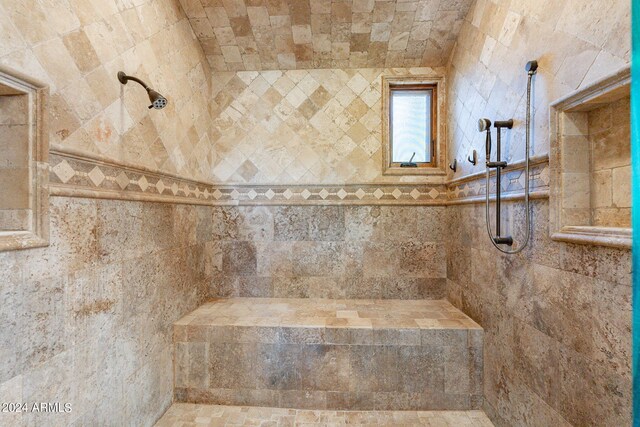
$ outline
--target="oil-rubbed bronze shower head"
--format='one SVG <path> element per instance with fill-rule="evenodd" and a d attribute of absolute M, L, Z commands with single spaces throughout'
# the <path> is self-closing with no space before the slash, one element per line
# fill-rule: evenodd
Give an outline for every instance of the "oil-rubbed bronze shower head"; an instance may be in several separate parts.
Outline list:
<path fill-rule="evenodd" d="M 478 126 L 479 132 L 483 132 L 489 130 L 492 124 L 490 120 L 486 118 L 479 119 Z"/>
<path fill-rule="evenodd" d="M 163 109 L 167 104 L 168 100 L 154 90 L 148 89 L 148 93 L 150 100 L 152 104 L 148 107 L 149 109 L 153 108 L 158 109 Z"/>
<path fill-rule="evenodd" d="M 117 75 L 118 79 L 122 84 L 127 84 L 128 80 L 134 81 L 138 83 L 144 87 L 148 94 L 151 104 L 148 108 L 151 109 L 163 109 L 168 103 L 167 99 L 160 94 L 156 91 L 150 88 L 141 80 L 135 77 L 131 76 L 127 76 L 124 72 L 120 71 Z"/>
<path fill-rule="evenodd" d="M 485 143 L 486 155 L 487 163 L 489 160 L 491 149 L 491 132 L 490 130 L 492 122 L 486 118 L 481 118 L 478 122 L 478 126 L 479 132 L 486 132 L 486 139 Z"/>

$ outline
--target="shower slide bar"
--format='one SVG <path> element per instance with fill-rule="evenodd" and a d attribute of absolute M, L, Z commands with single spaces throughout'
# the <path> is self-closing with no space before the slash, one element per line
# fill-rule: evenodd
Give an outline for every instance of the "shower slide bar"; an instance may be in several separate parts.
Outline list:
<path fill-rule="evenodd" d="M 494 247 L 506 254 L 515 254 L 523 250 L 528 243 L 530 236 L 529 178 L 530 143 L 531 121 L 531 89 L 532 79 L 538 67 L 537 61 L 529 61 L 524 69 L 528 72 L 525 150 L 525 209 L 526 233 L 525 238 L 521 246 L 512 250 L 504 249 L 498 245 L 513 246 L 513 236 L 502 236 L 501 231 L 501 175 L 502 169 L 508 166 L 507 162 L 502 160 L 501 134 L 502 128 L 511 129 L 514 123 L 512 119 L 494 122 L 493 126 L 497 129 L 496 152 L 496 161 L 491 161 L 491 120 L 484 118 L 480 119 L 478 123 L 479 132 L 486 132 L 486 181 L 485 190 L 486 194 L 485 211 L 487 231 Z M 495 236 L 492 231 L 490 221 L 490 169 L 496 169 L 496 195 Z"/>

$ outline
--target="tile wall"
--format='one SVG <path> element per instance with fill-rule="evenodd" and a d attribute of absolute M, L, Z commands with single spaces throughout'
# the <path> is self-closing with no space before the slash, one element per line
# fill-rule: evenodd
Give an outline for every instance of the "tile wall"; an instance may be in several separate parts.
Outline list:
<path fill-rule="evenodd" d="M 590 184 L 591 206 L 591 225 L 611 227 L 630 227 L 631 196 L 630 125 L 630 99 L 627 97 L 606 106 L 599 108 L 588 113 L 589 137 L 591 148 L 591 180 Z"/>
<path fill-rule="evenodd" d="M 629 251 L 595 246 L 566 244 L 549 240 L 549 207 L 546 199 L 532 203 L 532 241 L 520 255 L 502 256 L 491 246 L 486 233 L 483 204 L 447 206 L 448 233 L 455 233 L 461 238 L 447 240 L 448 299 L 485 328 L 485 410 L 496 425 L 630 425 L 631 408 L 630 327 L 631 263 Z M 629 2 L 621 0 L 604 3 L 597 1 L 538 1 L 478 0 L 463 25 L 451 62 L 449 74 L 450 116 L 457 117 L 450 130 L 451 155 L 463 160 L 472 148 L 484 153 L 484 138 L 476 129 L 477 118 L 504 119 L 514 117 L 516 126 L 505 142 L 507 161 L 523 159 L 526 75 L 523 68 L 527 60 L 538 59 L 540 66 L 534 85 L 534 116 L 532 154 L 541 155 L 549 152 L 549 103 L 629 64 L 630 35 Z M 505 204 L 505 228 L 520 244 L 523 234 L 524 213 L 522 201 Z M 455 177 L 485 170 L 483 165 L 472 166 L 464 161 Z"/>
<path fill-rule="evenodd" d="M 549 103 L 612 73 L 629 64 L 630 52 L 630 6 L 628 1 L 618 0 L 603 3 L 596 0 L 537 1 L 511 0 L 477 0 L 462 26 L 447 74 L 449 78 L 449 116 L 457 118 L 450 123 L 449 136 L 450 160 L 457 157 L 459 168 L 455 174 L 449 171 L 450 175 L 457 177 L 485 170 L 482 161 L 474 166 L 464 160 L 474 149 L 484 154 L 484 135 L 478 132 L 477 120 L 483 116 L 495 120 L 513 118 L 516 126 L 504 140 L 503 157 L 508 161 L 524 160 L 524 128 L 527 74 L 524 69 L 527 60 L 538 60 L 539 68 L 533 87 L 534 118 L 533 123 L 534 136 L 531 147 L 532 155 L 549 154 Z"/>
<path fill-rule="evenodd" d="M 409 75 L 444 76 L 445 68 L 435 68 L 412 68 L 384 69 L 378 68 L 334 69 L 214 73 L 212 79 L 213 95 L 211 112 L 213 117 L 211 139 L 214 153 L 212 173 L 214 181 L 231 184 L 332 184 L 386 182 L 425 182 L 428 178 L 411 176 L 382 176 L 381 99 L 381 75 Z M 442 177 L 431 177 L 436 180 L 442 181 Z"/>
<path fill-rule="evenodd" d="M 3 190 L 3 195 L 0 204 L 0 231 L 25 230 L 29 228 L 31 217 L 30 212 L 29 179 L 30 154 L 28 149 L 30 128 L 29 124 L 28 97 L 24 95 L 5 95 L 0 97 L 0 150 L 3 154 L 0 164 L 0 186 Z"/>
<path fill-rule="evenodd" d="M 212 268 L 209 296 L 221 296 L 355 298 L 439 299 L 444 297 L 446 272 L 445 252 L 443 248 L 445 207 L 341 206 L 243 206 L 239 207 L 215 207 L 213 215 Z"/>
<path fill-rule="evenodd" d="M 140 0 L 123 2 L 115 0 L 30 0 L 24 1 L 0 0 L 0 66 L 19 72 L 50 86 L 50 142 L 52 149 L 72 151 L 180 175 L 192 179 L 208 179 L 211 167 L 210 158 L 208 99 L 209 66 L 187 18 L 177 2 L 172 0 Z M 137 76 L 168 98 L 170 103 L 163 111 L 147 110 L 149 100 L 144 90 L 134 82 L 122 87 L 115 76 L 119 70 Z"/>
<path fill-rule="evenodd" d="M 172 366 L 172 323 L 199 305 L 205 297 L 209 280 L 205 272 L 208 258 L 206 244 L 211 228 L 211 208 L 193 206 L 53 197 L 51 201 L 51 246 L 44 248 L 0 253 L 0 270 L 4 279 L 0 283 L 0 320 L 4 326 L 0 335 L 0 394 L 3 402 L 48 402 L 71 403 L 71 413 L 1 413 L 1 425 L 103 425 L 106 419 L 114 425 L 152 425 L 171 403 L 173 389 Z"/>
<path fill-rule="evenodd" d="M 564 146 L 562 148 L 566 154 L 562 156 L 561 175 L 563 189 L 561 193 L 562 197 L 562 224 L 567 225 L 590 226 L 592 217 L 592 200 L 591 196 L 592 172 L 592 160 L 593 153 L 592 149 L 595 145 L 590 142 L 588 112 L 574 111 L 563 113 L 560 129 Z M 597 180 L 593 180 L 593 184 L 597 184 Z M 593 199 L 594 204 L 597 204 L 597 200 Z"/>
<path fill-rule="evenodd" d="M 440 298 L 444 295 L 485 328 L 485 408 L 497 425 L 630 424 L 630 260 L 628 251 L 563 244 L 547 240 L 548 202 L 533 202 L 534 236 L 530 247 L 519 257 L 499 257 L 485 238 L 482 206 L 412 207 L 346 206 L 208 207 L 53 197 L 50 248 L 0 253 L 2 307 L 2 361 L 0 394 L 13 401 L 74 401 L 74 412 L 55 416 L 63 424 L 89 425 L 113 416 L 149 426 L 170 403 L 172 386 L 169 325 L 209 296 L 342 296 L 352 298 Z M 95 0 L 23 1 L 0 0 L 0 63 L 51 85 L 51 142 L 53 150 L 70 150 L 209 182 L 271 183 L 374 181 L 380 179 L 373 123 L 380 118 L 371 94 L 381 70 L 324 70 L 320 72 L 301 70 L 213 74 L 213 102 L 208 103 L 209 66 L 189 22 L 177 3 L 168 0 L 106 1 Z M 521 159 L 525 61 L 536 58 L 541 61 L 536 83 L 533 155 L 548 153 L 548 102 L 629 63 L 629 2 L 477 0 L 461 29 L 448 74 L 450 86 L 450 158 L 465 159 L 470 148 L 484 149 L 474 124 L 478 117 L 512 117 L 520 122 L 507 144 L 508 161 Z M 149 112 L 144 92 L 134 86 L 121 87 L 114 76 L 121 69 L 144 79 L 170 99 L 166 110 Z M 9 419 L 8 424 L 50 424 L 49 416 L 28 414 Z M 522 225 L 522 204 L 508 205 L 511 226 Z M 331 145 L 321 139 L 318 146 L 300 143 L 315 140 L 318 127 L 332 133 Z M 461 162 L 456 177 L 483 170 Z M 266 108 L 276 112 L 262 124 Z M 246 139 L 248 129 L 263 138 Z M 290 135 L 305 135 L 298 142 Z"/>
<path fill-rule="evenodd" d="M 495 424 L 501 426 L 524 425 L 630 425 L 631 413 L 631 258 L 628 250 L 554 242 L 548 238 L 548 201 L 536 201 L 532 203 L 533 232 L 529 246 L 519 255 L 501 255 L 493 248 L 486 233 L 483 204 L 446 207 L 449 233 L 456 232 L 459 238 L 448 240 L 447 277 L 448 299 L 485 329 L 484 366 L 484 409 Z M 523 234 L 524 210 L 522 201 L 503 205 L 507 217 L 506 232 L 515 236 L 517 246 Z"/>
<path fill-rule="evenodd" d="M 72 413 L 24 414 L 0 414 L 1 425 L 103 425 L 107 419 L 115 425 L 152 425 L 172 401 L 171 323 L 201 304 L 209 282 L 204 275 L 205 240 L 210 237 L 210 210 L 191 206 L 57 197 L 51 199 L 51 246 L 44 248 L 0 253 L 0 293 L 2 297 L 0 345 L 0 394 L 2 402 L 71 402 Z M 0 67 L 38 80 L 50 88 L 49 118 L 51 150 L 81 154 L 197 179 L 207 179 L 210 169 L 208 101 L 209 65 L 179 4 L 171 0 L 89 0 L 25 1 L 1 0 L 0 5 Z M 170 100 L 165 110 L 147 110 L 148 99 L 143 89 L 132 83 L 123 88 L 115 77 L 118 70 L 141 77 Z"/>

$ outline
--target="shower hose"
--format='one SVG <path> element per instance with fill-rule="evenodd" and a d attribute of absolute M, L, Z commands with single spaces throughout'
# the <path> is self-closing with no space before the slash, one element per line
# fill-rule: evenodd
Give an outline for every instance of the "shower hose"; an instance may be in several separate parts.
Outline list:
<path fill-rule="evenodd" d="M 530 211 L 529 188 L 529 174 L 530 164 L 529 166 L 530 152 L 531 114 L 531 93 L 532 79 L 535 72 L 528 72 L 527 93 L 526 122 L 525 153 L 525 191 L 524 195 L 525 203 L 526 233 L 523 243 L 515 249 L 509 250 L 501 248 L 493 239 L 493 233 L 491 228 L 490 215 L 490 169 L 486 168 L 486 200 L 485 207 L 486 225 L 490 240 L 494 247 L 503 253 L 508 254 L 516 254 L 522 251 L 526 246 L 530 238 Z M 495 185 L 501 185 L 497 181 Z"/>

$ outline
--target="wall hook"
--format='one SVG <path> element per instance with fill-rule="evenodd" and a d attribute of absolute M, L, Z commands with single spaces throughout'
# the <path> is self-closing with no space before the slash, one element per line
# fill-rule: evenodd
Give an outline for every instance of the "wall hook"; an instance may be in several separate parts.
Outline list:
<path fill-rule="evenodd" d="M 477 163 L 477 151 L 475 150 L 474 149 L 471 156 L 468 156 L 467 160 L 473 165 L 476 165 Z"/>
<path fill-rule="evenodd" d="M 453 170 L 452 171 L 456 172 L 457 168 L 457 159 L 454 159 L 452 163 L 449 164 L 449 169 Z"/>

